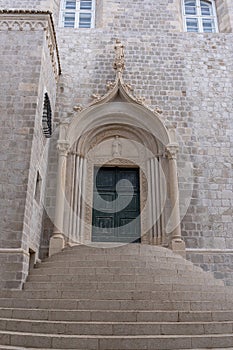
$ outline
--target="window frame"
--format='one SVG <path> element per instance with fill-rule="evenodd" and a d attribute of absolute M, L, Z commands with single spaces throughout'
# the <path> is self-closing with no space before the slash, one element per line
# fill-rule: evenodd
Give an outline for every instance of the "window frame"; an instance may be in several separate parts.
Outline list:
<path fill-rule="evenodd" d="M 183 23 L 183 24 L 185 32 L 192 33 L 209 33 L 207 34 L 214 33 L 219 33 L 217 16 L 216 5 L 215 0 L 194 0 L 196 5 L 197 13 L 193 15 L 186 14 L 185 9 L 185 0 L 182 0 Z M 192 31 L 188 31 L 187 24 L 187 18 L 197 19 L 198 28 L 198 32 Z M 205 1 L 205 2 L 210 4 L 212 8 L 212 15 L 202 15 L 201 10 L 201 1 Z M 204 31 L 203 24 L 203 19 L 213 20 L 215 28 L 214 27 L 215 31 L 209 32 Z"/>
<path fill-rule="evenodd" d="M 75 0 L 76 4 L 76 8 L 74 9 L 67 9 L 65 8 L 66 2 L 68 0 L 63 0 L 61 1 L 60 12 L 60 18 L 59 23 L 60 21 L 60 27 L 64 28 L 77 29 L 88 29 L 95 28 L 95 14 L 96 0 L 91 0 L 92 4 L 92 9 L 90 10 L 80 9 L 81 0 Z M 91 14 L 91 23 L 90 27 L 84 28 L 80 27 L 80 14 L 84 14 L 83 13 Z M 75 18 L 74 23 L 74 27 L 70 27 L 63 25 L 65 24 L 64 17 L 65 19 L 64 15 L 65 13 L 69 13 L 73 14 L 74 12 Z"/>

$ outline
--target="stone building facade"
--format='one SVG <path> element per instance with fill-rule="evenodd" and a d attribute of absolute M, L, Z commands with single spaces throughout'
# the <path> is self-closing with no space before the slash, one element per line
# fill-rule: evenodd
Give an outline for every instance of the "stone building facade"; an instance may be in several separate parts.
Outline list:
<path fill-rule="evenodd" d="M 233 191 L 232 163 L 233 121 L 232 94 L 233 76 L 233 6 L 231 0 L 217 0 L 212 2 L 216 8 L 217 32 L 203 33 L 187 32 L 184 27 L 183 0 L 135 0 L 95 0 L 95 28 L 64 28 L 61 24 L 61 3 L 57 0 L 0 0 L 1 72 L 1 138 L 0 142 L 1 192 L 0 210 L 1 224 L 0 247 L 1 273 L 1 288 L 19 288 L 25 280 L 30 266 L 47 255 L 52 245 L 80 243 L 89 244 L 92 240 L 93 168 L 104 164 L 109 167 L 140 168 L 140 229 L 141 243 L 159 244 L 183 251 L 184 243 L 187 258 L 225 280 L 227 284 L 233 284 Z M 122 60 L 119 65 L 116 38 L 122 50 Z M 52 134 L 48 134 L 51 110 Z M 116 140 L 120 149 L 116 153 L 113 149 Z M 178 238 L 179 244 L 174 248 L 173 240 Z M 170 156 L 178 149 L 177 157 Z M 176 179 L 179 186 L 179 197 L 177 192 Z M 177 214 L 181 220 L 177 224 Z"/>

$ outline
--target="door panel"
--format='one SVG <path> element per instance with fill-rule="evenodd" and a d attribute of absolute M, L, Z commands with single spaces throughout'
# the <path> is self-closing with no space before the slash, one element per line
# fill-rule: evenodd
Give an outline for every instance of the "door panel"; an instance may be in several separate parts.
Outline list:
<path fill-rule="evenodd" d="M 114 171 L 112 171 L 112 168 L 101 168 L 100 172 L 97 173 L 95 170 L 96 178 L 96 188 L 105 190 L 108 189 L 114 189 L 115 183 L 116 182 L 115 175 L 116 175 Z"/>
<path fill-rule="evenodd" d="M 100 194 L 99 192 L 95 192 L 96 196 L 94 204 L 94 208 L 101 212 L 107 212 L 109 211 L 114 212 L 115 207 L 114 202 L 115 198 L 115 194 L 110 192 L 111 193 L 104 193 Z"/>
<path fill-rule="evenodd" d="M 92 226 L 92 241 L 105 242 L 132 242 L 140 240 L 140 199 L 139 176 L 139 169 L 104 167 L 102 168 L 95 168 L 94 175 L 93 215 Z"/>

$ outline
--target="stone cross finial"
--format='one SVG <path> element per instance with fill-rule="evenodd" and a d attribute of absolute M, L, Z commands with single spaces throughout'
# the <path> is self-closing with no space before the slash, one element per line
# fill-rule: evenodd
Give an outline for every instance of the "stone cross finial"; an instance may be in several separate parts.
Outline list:
<path fill-rule="evenodd" d="M 124 46 L 119 39 L 116 39 L 116 43 L 114 48 L 115 50 L 115 57 L 114 68 L 118 73 L 122 73 L 125 67 L 124 54 Z"/>

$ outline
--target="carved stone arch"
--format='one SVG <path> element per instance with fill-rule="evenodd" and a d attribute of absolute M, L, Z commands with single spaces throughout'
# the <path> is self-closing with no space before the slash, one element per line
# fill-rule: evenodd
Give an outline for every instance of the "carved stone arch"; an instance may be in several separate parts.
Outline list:
<path fill-rule="evenodd" d="M 153 135 L 140 128 L 136 127 L 133 128 L 128 125 L 123 123 L 119 124 L 107 124 L 103 127 L 102 125 L 96 128 L 92 129 L 80 136 L 73 148 L 77 153 L 85 155 L 94 147 L 101 142 L 105 141 L 107 139 L 112 138 L 117 136 L 125 139 L 129 139 L 136 142 L 144 145 L 148 149 L 155 154 L 162 152 L 162 146 L 153 136 Z"/>
<path fill-rule="evenodd" d="M 64 205 L 63 210 L 64 220 L 62 231 L 69 243 L 91 243 L 92 204 L 93 170 L 94 165 L 129 166 L 133 165 L 141 169 L 141 209 L 142 207 L 141 220 L 142 243 L 161 244 L 165 246 L 174 245 L 173 236 L 178 246 L 179 251 L 183 242 L 180 238 L 180 232 L 176 225 L 173 235 L 167 235 L 166 228 L 166 223 L 169 210 L 173 212 L 173 208 L 176 208 L 174 214 L 178 220 L 177 201 L 178 194 L 177 187 L 176 162 L 175 155 L 177 151 L 177 145 L 173 142 L 173 135 L 166 128 L 158 116 L 143 106 L 131 103 L 113 101 L 96 106 L 92 106 L 76 115 L 69 125 L 61 125 L 60 144 L 67 144 L 68 170 L 70 177 L 66 182 Z M 120 141 L 127 140 L 135 142 L 148 152 L 138 153 L 137 157 L 125 157 L 124 154 L 114 159 L 113 154 L 106 154 L 102 156 L 90 155 L 95 146 L 105 142 L 110 142 L 116 136 L 120 137 Z M 171 175 L 167 174 L 168 162 L 172 167 Z M 168 199 L 166 193 L 175 193 L 175 197 Z"/>
<path fill-rule="evenodd" d="M 72 145 L 84 134 L 95 128 L 112 124 L 122 124 L 135 127 L 148 132 L 162 145 L 165 147 L 172 142 L 170 133 L 169 132 L 159 117 L 151 111 L 143 106 L 134 103 L 120 102 L 113 102 L 92 106 L 76 115 L 71 122 L 68 127 L 66 135 L 66 140 Z"/>

